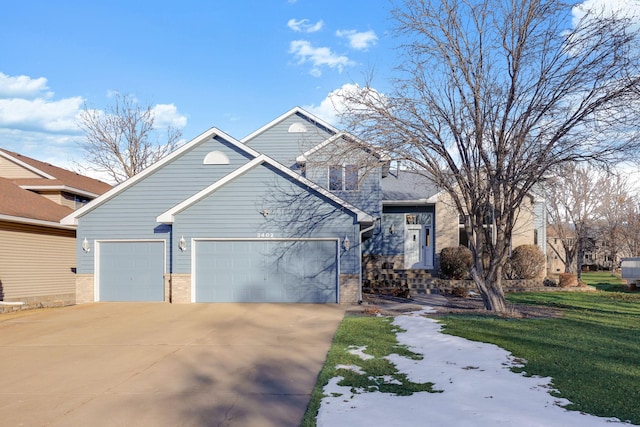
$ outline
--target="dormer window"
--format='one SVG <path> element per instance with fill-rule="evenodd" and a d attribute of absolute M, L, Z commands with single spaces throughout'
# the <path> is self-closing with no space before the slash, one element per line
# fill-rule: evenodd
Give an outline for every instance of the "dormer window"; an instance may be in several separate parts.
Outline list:
<path fill-rule="evenodd" d="M 333 165 L 329 167 L 329 189 L 332 191 L 354 191 L 358 190 L 358 181 L 359 183 L 358 168 L 356 165 Z"/>

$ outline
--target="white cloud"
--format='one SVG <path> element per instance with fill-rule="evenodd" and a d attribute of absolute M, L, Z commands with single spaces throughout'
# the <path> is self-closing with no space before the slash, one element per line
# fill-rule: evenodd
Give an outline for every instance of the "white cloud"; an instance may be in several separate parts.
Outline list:
<path fill-rule="evenodd" d="M 326 47 L 313 47 L 310 42 L 304 40 L 295 40 L 290 43 L 289 53 L 293 54 L 298 60 L 299 65 L 309 62 L 314 66 L 310 73 L 316 77 L 322 74 L 320 67 L 326 66 L 332 69 L 336 69 L 340 72 L 347 66 L 351 66 L 355 64 L 346 56 L 336 54 Z"/>
<path fill-rule="evenodd" d="M 573 7 L 572 11 L 573 17 L 573 25 L 576 26 L 579 21 L 590 11 L 594 13 L 597 16 L 601 14 L 605 16 L 615 15 L 619 17 L 626 17 L 638 23 L 640 22 L 640 1 L 636 0 L 587 0 Z"/>
<path fill-rule="evenodd" d="M 303 19 L 299 20 L 291 19 L 287 22 L 287 26 L 292 30 L 296 32 L 309 33 L 313 33 L 321 30 L 324 24 L 322 20 L 319 21 L 314 24 L 311 24 L 308 19 Z"/>
<path fill-rule="evenodd" d="M 40 96 L 44 96 L 48 98 L 54 95 L 50 92 L 47 92 L 47 79 L 42 77 L 33 80 L 31 77 L 22 75 L 18 76 L 10 76 L 0 72 L 0 98 L 11 98 L 15 97 L 26 98 L 34 98 Z"/>
<path fill-rule="evenodd" d="M 346 38 L 349 42 L 350 47 L 357 50 L 366 50 L 377 43 L 378 38 L 373 30 L 363 32 L 359 32 L 355 30 L 338 30 L 335 34 L 339 37 Z"/>
<path fill-rule="evenodd" d="M 185 127 L 187 123 L 187 117 L 177 112 L 177 107 L 173 104 L 157 104 L 152 109 L 154 116 L 154 126 L 161 128 L 170 126 L 174 128 L 180 129 Z"/>
<path fill-rule="evenodd" d="M 68 132 L 75 133 L 79 131 L 76 125 L 76 118 L 84 101 L 82 97 L 75 97 L 54 101 L 40 98 L 32 99 L 11 98 L 9 99 L 0 99 L 0 127 L 8 127 L 20 129 L 39 130 L 53 132 Z"/>
<path fill-rule="evenodd" d="M 338 125 L 339 123 L 341 114 L 345 113 L 348 106 L 346 98 L 354 95 L 363 90 L 360 86 L 356 84 L 347 83 L 339 88 L 332 91 L 321 101 L 319 105 L 313 105 L 304 106 L 303 108 L 313 114 L 334 125 Z M 371 88 L 372 95 L 383 100 L 383 95 Z"/>

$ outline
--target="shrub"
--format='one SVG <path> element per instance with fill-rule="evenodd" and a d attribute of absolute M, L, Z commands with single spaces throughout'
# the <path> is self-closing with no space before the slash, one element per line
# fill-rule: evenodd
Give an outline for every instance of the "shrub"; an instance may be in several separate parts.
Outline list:
<path fill-rule="evenodd" d="M 515 248 L 505 267 L 505 276 L 509 279 L 533 279 L 539 277 L 544 270 L 546 263 L 545 255 L 543 253 L 537 245 L 522 245 Z"/>
<path fill-rule="evenodd" d="M 457 280 L 466 278 L 473 264 L 473 259 L 471 251 L 467 247 L 461 246 L 456 247 L 451 247 L 443 248 L 440 254 L 440 269 L 441 273 L 445 278 Z"/>

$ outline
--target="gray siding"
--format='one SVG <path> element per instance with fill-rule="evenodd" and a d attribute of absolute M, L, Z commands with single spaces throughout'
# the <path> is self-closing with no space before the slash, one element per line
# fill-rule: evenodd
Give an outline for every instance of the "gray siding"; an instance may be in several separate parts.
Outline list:
<path fill-rule="evenodd" d="M 250 140 L 245 141 L 246 145 L 274 159 L 288 167 L 294 167 L 297 157 L 312 148 L 318 145 L 325 140 L 333 135 L 327 129 L 310 122 L 302 115 L 295 114 L 256 136 Z M 307 132 L 301 133 L 290 133 L 288 130 L 292 124 L 300 124 L 306 126 Z"/>
<path fill-rule="evenodd" d="M 81 249 L 82 242 L 86 237 L 93 247 L 95 239 L 164 239 L 170 249 L 170 227 L 156 223 L 157 216 L 194 194 L 212 184 L 247 162 L 249 158 L 245 153 L 223 140 L 208 140 L 191 149 L 107 202 L 80 218 L 77 234 L 78 273 L 85 274 L 94 273 L 94 250 L 86 253 Z M 216 150 L 222 151 L 229 157 L 230 165 L 203 165 L 203 158 L 210 152 Z M 167 265 L 171 265 L 172 250 L 167 250 Z"/>
<path fill-rule="evenodd" d="M 292 181 L 281 173 L 267 165 L 261 165 L 225 185 L 207 197 L 177 215 L 173 226 L 175 239 L 184 235 L 185 239 L 200 238 L 310 238 L 330 237 L 339 238 L 341 243 L 346 235 L 351 243 L 351 247 L 347 252 L 341 247 L 341 261 L 340 272 L 344 274 L 358 274 L 360 266 L 358 242 L 359 238 L 359 227 L 353 214 L 345 212 L 342 207 Z M 191 251 L 175 253 L 175 273 L 185 273 L 191 271 Z M 269 214 L 266 218 L 259 212 L 268 210 Z"/>
<path fill-rule="evenodd" d="M 358 190 L 354 191 L 332 191 L 335 195 L 376 218 L 380 218 L 381 212 L 381 167 L 376 167 L 368 170 L 364 169 L 360 171 Z M 329 179 L 329 169 L 328 165 L 307 166 L 306 177 L 317 184 L 328 189 Z M 346 160 L 344 163 L 349 164 Z"/>

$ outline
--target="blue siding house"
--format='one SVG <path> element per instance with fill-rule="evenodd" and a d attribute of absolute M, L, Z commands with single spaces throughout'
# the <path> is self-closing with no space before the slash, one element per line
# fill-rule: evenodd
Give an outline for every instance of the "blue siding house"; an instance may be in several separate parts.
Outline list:
<path fill-rule="evenodd" d="M 367 150 L 360 142 L 300 108 L 294 108 L 240 141 L 215 128 L 210 129 L 158 162 L 63 219 L 62 224 L 77 225 L 76 302 L 101 301 L 234 302 L 355 303 L 361 300 L 363 263 L 382 262 L 401 268 L 429 270 L 435 268 L 438 243 L 458 245 L 458 219 L 439 206 L 442 194 L 415 174 L 390 170 L 388 161 Z M 348 147 L 339 158 L 334 155 Z M 545 228 L 539 220 L 534 226 Z"/>

